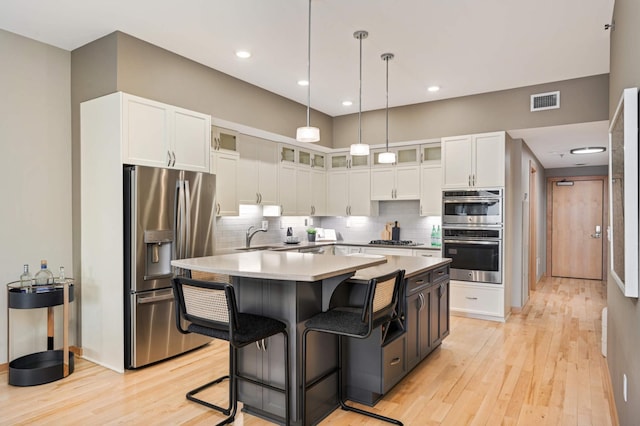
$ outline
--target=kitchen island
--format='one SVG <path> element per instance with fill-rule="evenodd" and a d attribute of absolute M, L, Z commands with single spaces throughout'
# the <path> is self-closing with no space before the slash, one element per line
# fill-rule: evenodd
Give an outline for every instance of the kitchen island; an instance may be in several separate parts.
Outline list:
<path fill-rule="evenodd" d="M 449 260 L 436 258 L 415 258 L 399 256 L 323 256 L 305 253 L 268 251 L 249 252 L 171 261 L 173 266 L 189 270 L 229 275 L 235 290 L 240 311 L 273 317 L 286 323 L 290 342 L 291 414 L 292 424 L 299 425 L 317 423 L 337 407 L 337 376 L 326 380 L 307 392 L 308 413 L 305 422 L 300 417 L 301 339 L 305 321 L 313 315 L 326 309 L 334 289 L 342 282 L 355 274 L 365 279 L 398 269 L 405 269 L 409 277 L 414 277 L 447 264 Z M 263 346 L 250 345 L 239 351 L 238 368 L 245 373 L 277 386 L 284 385 L 284 358 L 282 336 L 274 336 Z M 243 402 L 245 411 L 278 423 L 282 423 L 285 405 L 284 395 L 246 383 L 239 383 L 239 400 Z M 308 338 L 307 375 L 310 381 L 337 365 L 336 351 L 337 341 L 334 336 L 312 332 Z"/>

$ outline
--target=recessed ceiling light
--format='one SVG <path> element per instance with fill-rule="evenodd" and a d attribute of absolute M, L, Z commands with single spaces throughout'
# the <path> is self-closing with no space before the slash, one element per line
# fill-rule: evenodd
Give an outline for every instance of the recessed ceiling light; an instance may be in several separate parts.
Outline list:
<path fill-rule="evenodd" d="M 309 81 L 305 80 L 299 80 L 297 83 L 298 85 L 303 86 L 307 86 L 309 85 Z"/>
<path fill-rule="evenodd" d="M 438 86 L 429 86 L 427 90 L 432 93 L 436 92 L 440 90 L 440 87 Z"/>
<path fill-rule="evenodd" d="M 249 51 L 239 50 L 235 52 L 237 57 L 242 59 L 246 59 L 251 57 L 251 53 Z"/>
<path fill-rule="evenodd" d="M 600 153 L 605 151 L 607 149 L 604 147 L 584 147 L 580 148 L 577 148 L 569 150 L 571 154 L 585 154 Z"/>
<path fill-rule="evenodd" d="M 342 102 L 342 105 L 345 106 L 352 106 L 353 102 L 348 100 L 346 100 Z"/>

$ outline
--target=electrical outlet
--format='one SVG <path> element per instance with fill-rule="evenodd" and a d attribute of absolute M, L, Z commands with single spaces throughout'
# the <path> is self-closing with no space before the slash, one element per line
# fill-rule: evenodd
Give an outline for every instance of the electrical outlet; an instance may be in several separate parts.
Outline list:
<path fill-rule="evenodd" d="M 262 223 L 262 229 L 267 230 L 268 228 L 268 222 L 267 220 L 263 220 Z"/>
<path fill-rule="evenodd" d="M 627 378 L 626 374 L 623 374 L 623 398 L 626 403 L 628 401 L 627 386 L 628 388 Z"/>

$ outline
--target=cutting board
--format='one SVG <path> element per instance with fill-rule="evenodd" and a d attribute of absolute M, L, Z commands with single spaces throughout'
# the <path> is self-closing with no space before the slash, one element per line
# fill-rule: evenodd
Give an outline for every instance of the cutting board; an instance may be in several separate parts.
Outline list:
<path fill-rule="evenodd" d="M 381 235 L 381 239 L 384 240 L 391 240 L 392 234 L 392 229 L 394 224 L 393 222 L 389 222 L 385 225 L 385 229 L 382 231 Z"/>

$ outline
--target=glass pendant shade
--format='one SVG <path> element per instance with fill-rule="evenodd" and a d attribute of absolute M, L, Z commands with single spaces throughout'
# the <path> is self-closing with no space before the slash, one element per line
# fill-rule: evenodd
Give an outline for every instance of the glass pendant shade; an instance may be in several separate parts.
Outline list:
<path fill-rule="evenodd" d="M 310 126 L 310 80 L 311 82 L 310 75 L 311 39 L 311 0 L 309 0 L 308 5 L 308 47 L 307 80 L 307 101 L 306 122 L 306 126 L 297 128 L 296 135 L 296 140 L 299 142 L 303 142 L 308 143 L 320 141 L 320 132 L 319 128 Z"/>
<path fill-rule="evenodd" d="M 318 142 L 320 139 L 320 133 L 319 128 L 315 127 L 306 126 L 297 128 L 296 137 L 297 142 L 304 142 L 308 143 L 313 142 Z"/>
<path fill-rule="evenodd" d="M 383 152 L 385 153 L 380 153 L 378 156 L 378 162 L 382 164 L 391 164 L 396 162 L 396 156 L 394 152 Z"/>
<path fill-rule="evenodd" d="M 369 155 L 369 145 L 367 144 L 358 143 L 356 144 L 351 144 L 350 149 L 350 155 L 355 156 L 362 156 Z"/>

